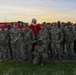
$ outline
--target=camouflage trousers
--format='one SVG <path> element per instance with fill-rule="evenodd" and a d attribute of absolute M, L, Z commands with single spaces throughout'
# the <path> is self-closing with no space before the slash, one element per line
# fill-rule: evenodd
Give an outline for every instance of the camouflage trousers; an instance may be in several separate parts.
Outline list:
<path fill-rule="evenodd" d="M 0 49 L 0 60 L 1 60 L 5 61 L 10 59 L 10 55 L 9 48 L 7 47 L 1 46 Z"/>
<path fill-rule="evenodd" d="M 27 60 L 31 61 L 32 57 L 32 44 L 29 42 L 27 42 L 23 44 L 24 54 L 24 59 Z"/>
<path fill-rule="evenodd" d="M 20 43 L 18 42 L 17 44 L 11 43 L 12 52 L 12 56 L 14 60 L 20 60 Z"/>
<path fill-rule="evenodd" d="M 43 62 L 45 62 L 46 61 L 48 57 L 47 53 L 42 53 L 42 60 L 38 53 L 35 53 L 35 57 L 33 61 L 33 63 L 34 65 L 39 64 L 40 60 Z"/>
<path fill-rule="evenodd" d="M 66 54 L 65 46 L 65 42 L 61 42 L 60 45 L 61 54 L 64 55 L 62 54 Z"/>
<path fill-rule="evenodd" d="M 67 55 L 74 56 L 75 56 L 74 47 L 74 43 L 66 43 L 66 45 Z"/>
<path fill-rule="evenodd" d="M 57 55 L 61 56 L 60 44 L 59 42 L 53 42 L 51 43 L 52 55 Z"/>

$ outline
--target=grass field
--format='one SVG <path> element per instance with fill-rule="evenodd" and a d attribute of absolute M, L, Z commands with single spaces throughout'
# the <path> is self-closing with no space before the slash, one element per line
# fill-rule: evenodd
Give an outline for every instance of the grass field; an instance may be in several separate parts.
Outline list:
<path fill-rule="evenodd" d="M 14 62 L 1 62 L 0 65 L 0 75 L 76 75 L 76 63 L 71 62 L 73 63 L 69 62 L 69 63 L 55 62 L 57 63 L 53 62 L 55 63 L 51 62 L 45 63 L 46 64 L 42 67 L 37 65 L 38 66 L 36 66 L 31 63 L 27 62 L 16 62 L 18 63 Z"/>

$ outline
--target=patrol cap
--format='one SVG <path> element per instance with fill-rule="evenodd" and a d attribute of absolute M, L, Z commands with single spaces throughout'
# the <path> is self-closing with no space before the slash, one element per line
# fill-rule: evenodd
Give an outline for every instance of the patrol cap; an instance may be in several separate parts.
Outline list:
<path fill-rule="evenodd" d="M 42 26 L 46 26 L 46 22 L 44 22 L 43 21 Z"/>
<path fill-rule="evenodd" d="M 72 24 L 69 20 L 67 23 L 68 26 L 71 26 Z"/>
<path fill-rule="evenodd" d="M 50 25 L 52 23 L 48 22 L 47 25 Z"/>
<path fill-rule="evenodd" d="M 61 22 L 61 24 L 66 24 L 63 22 Z"/>
<path fill-rule="evenodd" d="M 43 26 L 45 26 L 45 24 L 40 25 Z"/>

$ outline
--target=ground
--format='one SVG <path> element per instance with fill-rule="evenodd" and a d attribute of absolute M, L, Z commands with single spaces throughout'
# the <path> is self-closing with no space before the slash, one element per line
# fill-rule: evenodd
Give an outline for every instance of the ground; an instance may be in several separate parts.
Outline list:
<path fill-rule="evenodd" d="M 74 62 L 50 62 L 44 63 L 46 64 L 42 67 L 37 65 L 38 66 L 33 65 L 32 63 L 26 62 L 1 62 L 0 65 L 0 75 L 76 75 L 76 63 Z"/>

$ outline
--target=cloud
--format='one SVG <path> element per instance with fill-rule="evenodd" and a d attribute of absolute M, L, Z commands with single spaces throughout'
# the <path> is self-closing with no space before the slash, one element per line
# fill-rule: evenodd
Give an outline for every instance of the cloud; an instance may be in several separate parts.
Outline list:
<path fill-rule="evenodd" d="M 14 20 L 12 19 L 16 20 L 20 20 L 21 17 L 22 20 L 26 20 L 24 19 L 27 18 L 26 21 L 28 18 L 28 22 L 31 18 L 35 17 L 39 19 L 40 19 L 39 21 L 41 22 L 41 18 L 43 20 L 48 20 L 48 21 L 52 19 L 56 21 L 58 19 L 63 19 L 61 20 L 65 19 L 64 20 L 67 18 L 72 18 L 72 22 L 74 18 L 75 20 L 76 16 L 75 14 L 76 12 L 76 0 L 0 0 L 0 16 L 3 16 L 4 19 L 4 15 L 7 15 L 8 21 L 9 19 Z M 3 18 L 1 17 L 0 17 L 1 19 Z"/>

